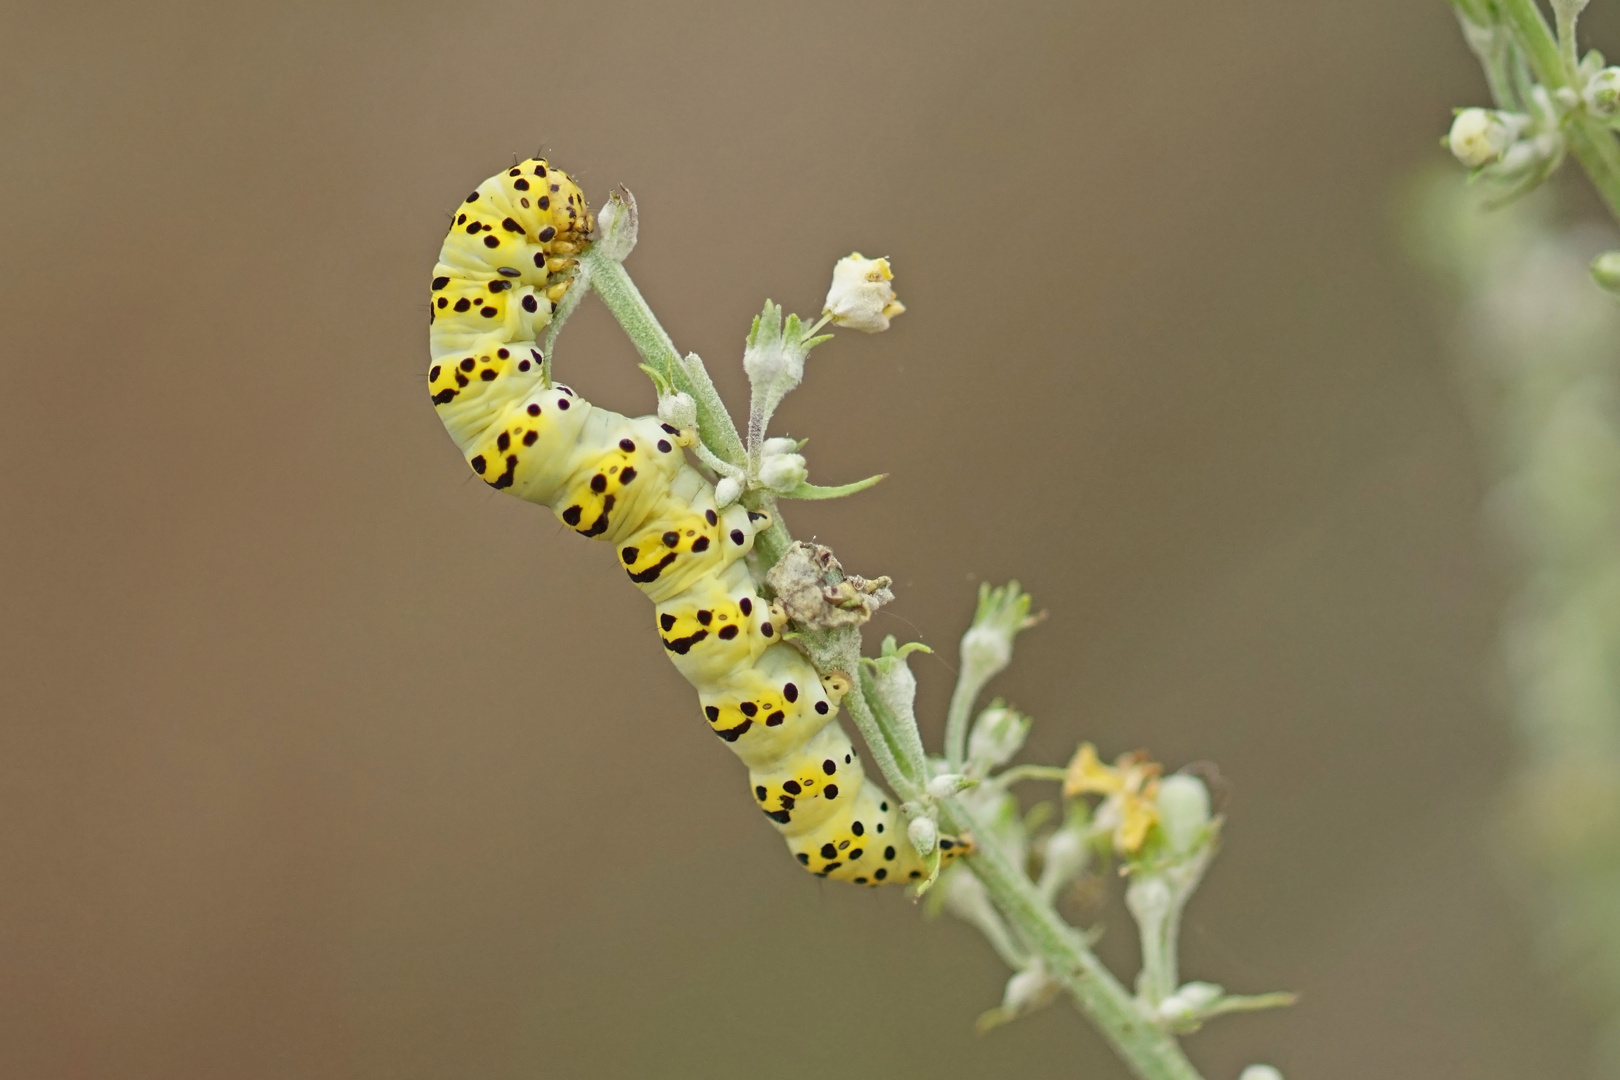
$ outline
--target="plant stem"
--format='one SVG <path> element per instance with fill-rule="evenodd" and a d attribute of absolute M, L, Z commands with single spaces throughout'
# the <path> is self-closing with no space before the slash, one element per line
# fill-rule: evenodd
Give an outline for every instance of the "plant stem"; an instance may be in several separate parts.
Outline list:
<path fill-rule="evenodd" d="M 590 247 L 580 257 L 588 284 L 610 310 L 648 366 L 673 387 L 692 396 L 697 407 L 700 435 L 705 445 L 723 460 L 741 466 L 747 461 L 743 444 L 721 398 L 699 362 L 689 368 L 621 263 Z"/>
<path fill-rule="evenodd" d="M 974 704 L 985 683 L 984 679 L 976 677 L 967 664 L 963 663 L 949 703 L 944 736 L 945 754 L 950 772 L 960 772 L 965 764 L 969 718 Z"/>
<path fill-rule="evenodd" d="M 1569 114 L 1564 126 L 1570 148 L 1615 218 L 1620 221 L 1620 145 L 1609 130 L 1582 109 Z M 1568 69 L 1556 38 L 1544 19 L 1534 0 L 1500 0 L 1499 9 L 1539 82 L 1550 91 L 1569 86 L 1572 74 Z"/>
<path fill-rule="evenodd" d="M 966 862 L 1013 928 L 1065 986 L 1080 1009 L 1140 1080 L 1202 1080 L 1201 1075 L 1182 1051 L 1175 1037 L 1146 1018 L 1136 1000 L 1100 961 L 1074 929 L 1066 923 L 1044 902 L 1026 875 L 1010 864 L 997 845 L 984 842 Z M 959 800 L 945 800 L 941 818 L 942 826 L 988 838 L 991 833 L 979 826 Z"/>
<path fill-rule="evenodd" d="M 589 285 L 604 302 L 647 364 L 668 380 L 673 381 L 676 369 L 680 368 L 680 355 L 621 263 L 603 254 L 598 248 L 592 247 L 579 256 L 579 261 L 586 271 Z"/>
<path fill-rule="evenodd" d="M 1064 767 L 1025 764 L 1007 769 L 991 778 L 990 782 L 1004 788 L 1012 784 L 1028 780 L 1062 782 L 1066 779 L 1067 771 Z"/>
<path fill-rule="evenodd" d="M 1080 934 L 1057 915 L 1025 873 L 1008 859 L 991 832 L 978 824 L 960 800 L 948 799 L 941 802 L 940 824 L 957 833 L 970 833 L 977 839 L 977 851 L 965 861 L 1018 935 L 1066 987 L 1079 1008 L 1140 1080 L 1203 1080 L 1172 1034 L 1149 1020 L 1136 1000 L 1089 949 Z M 682 389 L 678 376 L 686 373 L 672 342 L 619 262 L 587 253 L 582 257 L 592 284 L 652 369 L 670 373 L 669 380 Z M 841 658 L 853 683 L 844 703 L 890 784 L 900 793 L 915 788 L 892 753 L 861 686 L 857 633 L 847 655 Z M 709 407 L 720 412 L 704 415 L 705 401 L 689 389 L 698 402 L 701 433 L 706 444 L 728 458 L 716 443 L 741 453 L 741 441 L 716 394 Z M 778 511 L 771 528 L 755 539 L 762 560 L 779 558 L 792 540 Z M 960 745 L 965 746 L 966 716 L 985 680 L 974 686 L 957 685 L 965 704 L 951 703 Z M 914 716 L 894 718 L 897 724 L 916 728 Z M 776 510 L 769 500 L 760 503 Z"/>

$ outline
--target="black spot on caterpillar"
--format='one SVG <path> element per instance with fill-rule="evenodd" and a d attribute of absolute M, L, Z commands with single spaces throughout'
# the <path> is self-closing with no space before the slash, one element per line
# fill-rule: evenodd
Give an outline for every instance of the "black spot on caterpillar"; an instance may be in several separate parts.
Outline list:
<path fill-rule="evenodd" d="M 531 159 L 487 180 L 460 206 L 431 278 L 436 316 L 430 327 L 430 394 L 440 418 L 474 471 L 490 486 L 550 508 L 570 529 L 613 545 L 630 578 L 654 603 L 657 629 L 670 660 L 697 691 L 708 726 L 746 765 L 757 802 L 783 835 L 799 863 L 818 876 L 875 885 L 889 874 L 856 875 L 862 849 L 850 846 L 869 829 L 904 831 L 899 809 L 865 775 L 835 714 L 845 683 L 821 679 L 797 649 L 781 641 L 744 559 L 767 520 L 738 505 L 717 508 L 712 486 L 672 447 L 691 438 L 653 417 L 629 418 L 591 405 L 567 387 L 546 384 L 536 341 L 571 282 L 574 258 L 587 244 L 595 223 L 575 182 L 543 160 Z M 884 849 L 899 881 L 921 878 L 924 862 L 908 844 Z M 554 197 L 532 200 L 525 196 L 540 179 Z M 939 845 L 953 856 L 965 850 L 961 841 Z"/>

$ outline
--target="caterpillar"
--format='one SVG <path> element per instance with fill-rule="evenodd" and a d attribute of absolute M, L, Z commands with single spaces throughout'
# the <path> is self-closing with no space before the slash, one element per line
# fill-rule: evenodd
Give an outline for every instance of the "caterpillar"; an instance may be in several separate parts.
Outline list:
<path fill-rule="evenodd" d="M 922 878 L 927 868 L 909 841 L 897 801 L 865 778 L 861 761 L 836 716 L 849 682 L 839 674 L 822 679 L 798 649 L 783 641 L 784 615 L 760 597 L 745 559 L 769 518 L 739 504 L 718 508 L 713 487 L 685 458 L 697 434 L 662 423 L 656 416 L 631 418 L 591 405 L 567 386 L 548 383 L 539 338 L 571 284 L 576 257 L 588 244 L 595 226 L 584 195 L 569 175 L 534 157 L 486 180 L 458 208 L 434 270 L 431 293 L 429 391 L 438 415 L 475 474 L 491 487 L 544 506 L 580 535 L 612 544 L 630 579 L 654 603 L 656 628 L 669 658 L 696 690 L 707 726 L 745 763 L 755 803 L 779 830 L 797 862 L 819 877 L 868 885 Z M 943 858 L 962 854 L 964 843 L 946 837 L 938 843 Z"/>

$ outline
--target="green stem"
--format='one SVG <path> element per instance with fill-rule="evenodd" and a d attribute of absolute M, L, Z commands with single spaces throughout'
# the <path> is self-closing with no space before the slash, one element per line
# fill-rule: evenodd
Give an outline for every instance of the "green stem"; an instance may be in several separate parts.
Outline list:
<path fill-rule="evenodd" d="M 646 363 L 671 383 L 680 364 L 680 355 L 621 263 L 607 256 L 599 248 L 591 247 L 578 257 L 591 287 L 608 307 Z"/>
<path fill-rule="evenodd" d="M 977 852 L 966 861 L 1020 938 L 1044 959 L 1049 971 L 1064 983 L 1077 1005 L 1140 1080 L 1203 1080 L 1173 1035 L 1148 1020 L 1137 1001 L 1092 952 L 1075 929 L 1066 923 L 1042 900 L 1029 878 L 1010 864 L 997 845 L 981 842 Z M 940 822 L 948 828 L 987 839 L 991 834 L 977 824 L 960 800 L 945 800 Z"/>
<path fill-rule="evenodd" d="M 978 677 L 964 660 L 949 703 L 944 738 L 946 758 L 950 772 L 961 772 L 965 765 L 969 719 L 974 705 L 987 680 Z"/>
<path fill-rule="evenodd" d="M 1080 934 L 1043 901 L 1034 884 L 1006 856 L 990 831 L 978 825 L 959 800 L 951 799 L 941 803 L 941 823 L 950 831 L 975 835 L 979 847 L 965 861 L 1022 941 L 1041 957 L 1047 969 L 1066 986 L 1077 1005 L 1140 1080 L 1202 1080 L 1172 1034 L 1151 1022 L 1131 995 L 1088 948 Z M 670 381 L 683 390 L 678 376 L 685 371 L 668 336 L 619 262 L 587 253 L 583 258 L 592 284 L 652 369 L 670 373 Z M 858 633 L 840 663 L 853 682 L 844 702 L 889 783 L 901 794 L 916 788 L 900 767 L 868 703 L 859 676 Z M 704 401 L 690 389 L 698 403 L 704 442 L 728 459 L 721 446 L 741 452 L 741 442 L 722 405 L 716 405 L 724 419 L 703 416 Z M 762 561 L 778 559 L 792 541 L 778 511 L 770 529 L 755 538 Z M 965 747 L 966 715 L 983 684 L 983 679 L 969 691 L 959 680 L 958 693 L 967 692 L 967 702 L 959 707 L 953 697 L 953 713 L 960 711 L 958 742 Z M 916 728 L 914 716 L 895 719 Z"/>
<path fill-rule="evenodd" d="M 1490 16 L 1481 13 L 1464 3 L 1454 0 L 1457 6 L 1456 14 L 1462 29 L 1465 41 L 1478 59 L 1484 71 L 1494 102 L 1498 108 L 1518 112 L 1526 110 L 1515 83 L 1512 70 L 1514 58 L 1510 37 L 1503 33 Z"/>
<path fill-rule="evenodd" d="M 743 499 L 744 505 L 755 510 L 762 510 L 770 515 L 772 523 L 768 529 L 756 535 L 753 550 L 757 554 L 760 566 L 767 570 L 775 565 L 786 553 L 793 541 L 784 524 L 776 501 L 769 492 L 756 490 L 746 494 Z"/>
<path fill-rule="evenodd" d="M 1570 149 L 1587 173 L 1593 185 L 1616 218 L 1620 221 L 1620 145 L 1608 128 L 1579 108 L 1566 119 L 1565 130 Z M 1570 85 L 1571 76 L 1557 40 L 1533 0 L 1500 0 L 1499 9 L 1505 22 L 1511 30 L 1538 81 L 1550 91 Z"/>
<path fill-rule="evenodd" d="M 881 772 L 903 802 L 915 801 L 920 796 L 920 784 L 912 780 L 907 769 L 901 763 L 901 748 L 891 743 L 883 727 L 877 719 L 860 681 L 858 650 L 852 650 L 854 660 L 852 686 L 843 703 L 875 758 Z"/>
<path fill-rule="evenodd" d="M 909 778 L 920 784 L 923 774 L 915 765 L 921 762 L 908 761 L 906 750 L 898 735 L 899 724 L 876 691 L 872 676 L 864 665 L 860 665 L 860 684 L 862 703 L 872 713 L 883 741 L 897 767 Z M 904 799 L 916 798 L 916 791 L 904 793 Z"/>
<path fill-rule="evenodd" d="M 1067 770 L 1062 767 L 1054 766 L 1031 765 L 1025 764 L 1008 769 L 991 778 L 989 782 L 993 783 L 1000 787 L 1005 787 L 1026 780 L 1063 782 L 1066 778 Z"/>
<path fill-rule="evenodd" d="M 745 464 L 746 458 L 742 442 L 719 394 L 699 362 L 689 368 L 621 263 L 592 247 L 579 257 L 589 286 L 600 297 L 619 323 L 647 365 L 671 386 L 692 396 L 697 408 L 700 436 L 707 447 L 722 459 L 739 466 Z"/>

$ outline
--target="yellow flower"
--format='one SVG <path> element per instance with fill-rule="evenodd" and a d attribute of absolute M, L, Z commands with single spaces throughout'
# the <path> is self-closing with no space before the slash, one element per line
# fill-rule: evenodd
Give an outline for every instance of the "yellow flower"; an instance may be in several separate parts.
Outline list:
<path fill-rule="evenodd" d="M 1097 810 L 1096 823 L 1112 831 L 1115 850 L 1123 854 L 1133 854 L 1140 850 L 1150 829 L 1158 820 L 1159 814 L 1155 804 L 1161 767 L 1140 751 L 1119 756 L 1114 766 L 1102 765 L 1093 744 L 1083 743 L 1068 767 L 1064 784 L 1064 793 L 1067 798 L 1082 794 L 1097 794 L 1105 796 Z"/>
<path fill-rule="evenodd" d="M 882 332 L 888 328 L 891 319 L 906 310 L 896 297 L 892 285 L 893 274 L 886 258 L 868 259 L 857 252 L 838 261 L 835 266 L 832 284 L 824 305 L 824 314 L 836 325 L 852 328 L 868 333 Z"/>

